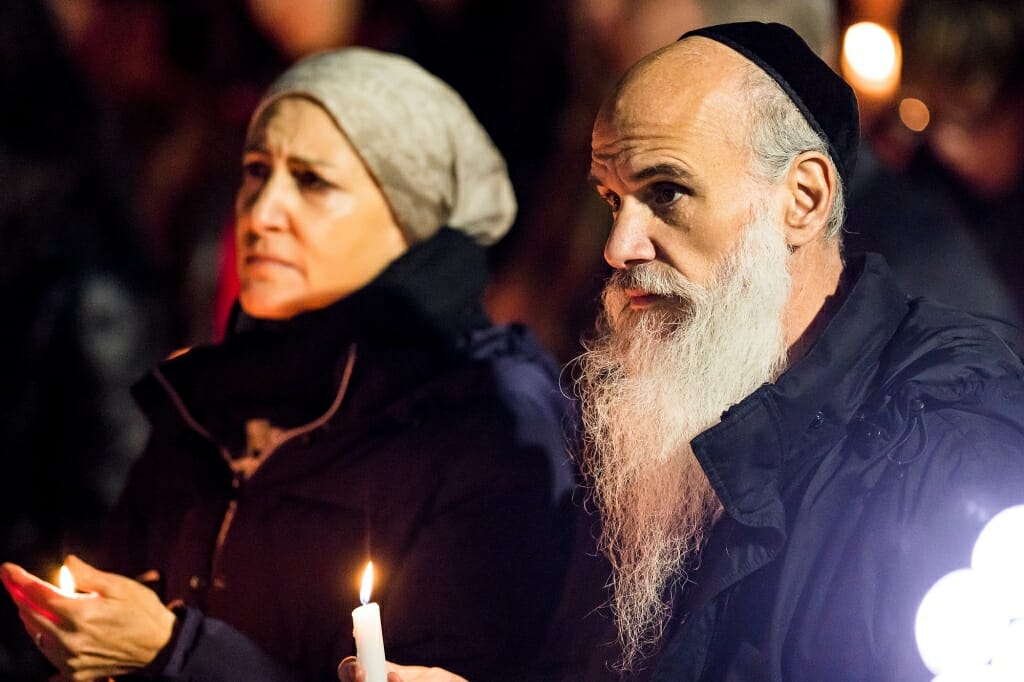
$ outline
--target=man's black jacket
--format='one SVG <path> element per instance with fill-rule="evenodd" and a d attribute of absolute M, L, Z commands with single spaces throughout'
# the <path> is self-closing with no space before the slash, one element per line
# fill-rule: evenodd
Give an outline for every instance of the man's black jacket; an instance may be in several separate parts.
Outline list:
<path fill-rule="evenodd" d="M 809 352 L 773 384 L 766 384 L 724 414 L 721 422 L 693 440 L 694 451 L 726 509 L 688 582 L 676 596 L 672 628 L 659 650 L 632 679 L 680 682 L 687 680 L 929 680 L 915 643 L 915 613 L 926 591 L 945 573 L 970 566 L 972 546 L 985 522 L 1004 508 L 1024 502 L 1024 367 L 1014 350 L 985 322 L 923 300 L 909 300 L 897 287 L 884 260 L 870 254 L 848 265 L 849 294 Z M 615 657 L 608 630 L 588 648 L 597 656 L 562 679 L 615 679 L 607 666 Z M 595 614 L 584 611 L 583 626 L 593 629 Z"/>

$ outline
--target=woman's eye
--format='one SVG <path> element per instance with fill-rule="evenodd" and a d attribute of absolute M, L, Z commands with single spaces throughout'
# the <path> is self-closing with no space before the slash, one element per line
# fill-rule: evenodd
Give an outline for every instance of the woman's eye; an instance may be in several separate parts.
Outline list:
<path fill-rule="evenodd" d="M 243 164 L 243 174 L 245 177 L 259 179 L 265 179 L 269 177 L 270 173 L 270 169 L 269 165 L 261 161 L 249 161 L 244 163 Z"/>
<path fill-rule="evenodd" d="M 298 185 L 303 188 L 310 189 L 321 189 L 329 186 L 329 183 L 316 173 L 312 171 L 306 170 L 293 173 Z"/>

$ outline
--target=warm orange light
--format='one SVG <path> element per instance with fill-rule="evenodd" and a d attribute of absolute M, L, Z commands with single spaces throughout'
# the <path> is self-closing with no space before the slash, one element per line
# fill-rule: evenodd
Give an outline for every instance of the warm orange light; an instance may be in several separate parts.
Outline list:
<path fill-rule="evenodd" d="M 877 97 L 887 97 L 892 95 L 898 86 L 901 66 L 901 47 L 897 36 L 890 30 L 874 22 L 860 22 L 849 27 L 844 35 L 842 54 L 842 68 L 843 74 L 851 85 L 860 92 Z"/>
<path fill-rule="evenodd" d="M 930 121 L 930 113 L 926 104 L 919 99 L 913 98 L 904 98 L 899 105 L 899 116 L 902 123 L 909 129 L 915 132 L 921 132 L 926 129 Z"/>
<path fill-rule="evenodd" d="M 362 577 L 360 592 L 360 600 L 361 604 L 368 604 L 370 601 L 370 597 L 373 581 L 373 565 L 371 560 L 367 564 Z"/>
<path fill-rule="evenodd" d="M 70 571 L 66 565 L 62 565 L 59 571 L 58 578 L 58 585 L 61 592 L 70 595 L 75 594 L 76 590 L 76 586 L 75 581 Z"/>

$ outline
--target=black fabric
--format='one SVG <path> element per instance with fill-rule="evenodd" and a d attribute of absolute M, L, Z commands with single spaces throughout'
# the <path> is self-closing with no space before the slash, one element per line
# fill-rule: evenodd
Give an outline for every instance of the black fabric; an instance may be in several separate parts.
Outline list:
<path fill-rule="evenodd" d="M 309 312 L 285 321 L 259 320 L 248 316 L 237 307 L 232 324 L 233 334 L 256 330 L 273 333 L 291 333 L 300 337 L 309 327 L 323 327 L 323 317 L 331 321 L 325 324 L 337 326 L 337 333 L 359 336 L 369 340 L 389 340 L 413 330 L 423 339 L 436 342 L 440 346 L 449 345 L 470 328 L 486 326 L 487 322 L 479 302 L 487 282 L 486 251 L 469 236 L 452 228 L 443 228 L 430 239 L 412 246 L 362 289 L 324 309 Z"/>
<path fill-rule="evenodd" d="M 793 368 L 725 413 L 721 422 L 692 441 L 695 453 L 725 507 L 726 514 L 713 531 L 693 581 L 678 601 L 680 625 L 654 666 L 653 680 L 931 680 L 915 648 L 915 613 L 927 589 L 943 574 L 969 566 L 973 543 L 985 522 L 1004 508 L 1024 502 L 1024 366 L 1009 346 L 986 323 L 965 314 L 901 294 L 882 258 L 870 254 L 851 265 L 853 289 L 816 344 Z"/>
<path fill-rule="evenodd" d="M 713 40 L 729 47 L 747 58 L 773 78 L 796 105 L 813 129 L 827 142 L 830 154 L 837 166 L 845 187 L 850 184 L 856 164 L 860 136 L 858 107 L 855 95 L 851 87 L 811 50 L 801 37 L 789 27 L 778 23 L 740 22 L 704 27 L 687 32 L 679 40 L 700 36 Z"/>
<path fill-rule="evenodd" d="M 469 266 L 438 273 L 442 262 L 471 263 L 478 252 L 463 250 L 461 237 L 444 233 L 415 249 L 366 289 L 333 307 L 282 324 L 245 321 L 225 344 L 195 350 L 161 365 L 135 392 L 153 425 L 151 443 L 136 465 L 112 524 L 106 566 L 129 576 L 156 569 L 162 577 L 161 598 L 187 603 L 190 618 L 162 657 L 169 680 L 222 679 L 234 669 L 241 680 L 332 680 L 337 662 L 354 651 L 350 610 L 358 605 L 358 578 L 368 558 L 378 573 L 373 596 L 381 608 L 386 651 L 391 659 L 442 666 L 474 679 L 502 680 L 539 646 L 565 562 L 562 498 L 568 473 L 561 427 L 570 407 L 557 386 L 557 368 L 523 327 L 490 325 L 479 311 L 479 280 Z M 304 380 L 318 397 L 309 404 L 314 414 L 271 451 L 250 479 L 235 478 L 229 465 L 246 410 L 223 404 L 235 402 L 276 414 L 287 413 L 285 403 L 302 392 Z"/>
<path fill-rule="evenodd" d="M 258 320 L 237 311 L 232 332 L 222 345 L 194 348 L 187 354 L 161 366 L 161 371 L 185 398 L 193 418 L 212 429 L 213 436 L 235 456 L 244 449 L 244 422 L 259 417 L 285 428 L 300 426 L 324 412 L 332 402 L 343 365 L 337 365 L 338 357 L 351 341 L 415 347 L 415 364 L 425 373 L 443 357 L 457 352 L 470 331 L 490 326 L 479 301 L 486 281 L 485 250 L 462 233 L 446 228 L 429 240 L 415 245 L 361 290 L 329 306 L 284 321 Z M 424 355 L 435 357 L 425 363 Z"/>

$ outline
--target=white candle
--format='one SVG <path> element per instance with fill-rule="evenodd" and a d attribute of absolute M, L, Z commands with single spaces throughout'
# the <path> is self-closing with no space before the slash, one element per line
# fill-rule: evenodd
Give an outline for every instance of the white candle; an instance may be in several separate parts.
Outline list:
<path fill-rule="evenodd" d="M 356 644 L 356 656 L 365 672 L 366 682 L 386 682 L 387 676 L 379 606 L 375 603 L 369 601 L 373 578 L 372 562 L 368 562 L 364 572 L 360 592 L 361 606 L 353 610 L 352 615 L 354 629 L 353 633 Z"/>

